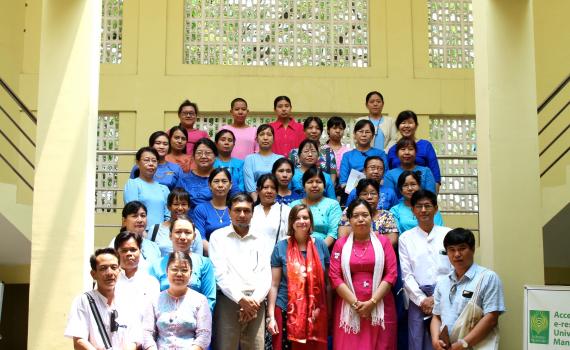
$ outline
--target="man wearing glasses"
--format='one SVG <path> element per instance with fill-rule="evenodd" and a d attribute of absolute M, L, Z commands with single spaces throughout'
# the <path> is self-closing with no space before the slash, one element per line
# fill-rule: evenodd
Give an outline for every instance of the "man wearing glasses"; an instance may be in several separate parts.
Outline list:
<path fill-rule="evenodd" d="M 438 278 L 449 274 L 451 266 L 444 249 L 443 241 L 450 228 L 434 225 L 434 217 L 438 209 L 437 202 L 437 197 L 433 192 L 425 190 L 418 190 L 411 197 L 412 210 L 418 222 L 417 226 L 403 233 L 399 239 L 399 255 L 404 289 L 410 300 L 408 312 L 408 345 L 410 350 L 421 350 L 432 349 L 431 337 L 429 333 L 429 319 L 432 314 L 434 302 L 433 292 Z"/>
<path fill-rule="evenodd" d="M 381 209 L 388 210 L 395 205 L 398 204 L 398 198 L 394 190 L 390 187 L 383 185 L 383 179 L 385 172 L 385 165 L 383 159 L 379 156 L 368 156 L 364 163 L 364 174 L 367 179 L 372 179 L 377 181 L 381 184 L 377 209 Z M 356 193 L 356 189 L 355 187 L 348 196 L 345 206 L 347 207 L 357 198 Z"/>
<path fill-rule="evenodd" d="M 253 213 L 253 200 L 249 194 L 240 193 L 230 198 L 228 205 L 232 224 L 214 231 L 210 236 L 209 255 L 214 266 L 218 290 L 213 320 L 212 350 L 262 350 L 264 346 L 265 299 L 271 286 L 271 270 L 268 252 L 264 251 L 266 244 L 265 239 L 250 231 L 250 223 Z"/>
<path fill-rule="evenodd" d="M 74 300 L 69 314 L 67 326 L 64 335 L 73 339 L 74 349 L 136 349 L 142 339 L 141 326 L 132 313 L 133 308 L 126 301 L 115 297 L 115 285 L 120 271 L 118 255 L 113 248 L 98 249 L 90 258 L 91 274 L 96 283 L 96 289 L 92 290 L 80 295 Z"/>

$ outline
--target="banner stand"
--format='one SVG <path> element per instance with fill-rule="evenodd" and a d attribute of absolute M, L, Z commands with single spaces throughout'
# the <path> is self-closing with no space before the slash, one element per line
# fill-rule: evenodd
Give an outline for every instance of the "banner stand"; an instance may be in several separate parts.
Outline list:
<path fill-rule="evenodd" d="M 523 342 L 525 350 L 552 350 L 563 349 L 570 350 L 570 286 L 532 286 L 528 285 L 524 287 L 524 307 Z"/>

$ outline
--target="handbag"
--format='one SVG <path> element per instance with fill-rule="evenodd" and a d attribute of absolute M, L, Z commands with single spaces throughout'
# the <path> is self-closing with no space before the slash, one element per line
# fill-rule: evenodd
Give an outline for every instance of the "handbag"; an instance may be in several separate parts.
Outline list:
<path fill-rule="evenodd" d="M 458 318 L 450 335 L 450 339 L 452 343 L 465 337 L 483 317 L 483 310 L 477 303 L 480 294 L 481 284 L 485 273 L 483 272 L 480 277 L 475 291 L 471 299 L 464 308 Z M 470 348 L 478 350 L 498 350 L 499 346 L 499 335 L 498 326 L 495 326 L 486 337 L 477 344 Z"/>

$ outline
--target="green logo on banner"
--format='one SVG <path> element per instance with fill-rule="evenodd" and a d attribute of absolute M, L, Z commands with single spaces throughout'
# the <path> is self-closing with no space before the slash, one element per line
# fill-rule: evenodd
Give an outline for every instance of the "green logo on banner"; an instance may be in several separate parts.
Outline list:
<path fill-rule="evenodd" d="M 549 311 L 534 310 L 530 310 L 529 318 L 530 320 L 529 330 L 530 338 L 530 343 L 539 344 L 549 344 Z"/>

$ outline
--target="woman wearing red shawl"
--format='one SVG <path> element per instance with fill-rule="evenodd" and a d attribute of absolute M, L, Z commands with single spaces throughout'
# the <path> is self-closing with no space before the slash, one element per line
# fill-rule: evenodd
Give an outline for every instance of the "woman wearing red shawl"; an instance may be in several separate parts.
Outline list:
<path fill-rule="evenodd" d="M 327 350 L 327 330 L 328 326 L 325 272 L 329 263 L 329 254 L 327 246 L 324 241 L 318 238 L 311 238 L 313 220 L 311 212 L 306 205 L 301 204 L 293 207 L 289 216 L 288 239 L 279 241 L 275 247 L 271 258 L 272 274 L 272 286 L 268 296 L 267 327 L 272 336 L 273 350 L 281 350 L 287 348 L 295 350 L 304 349 Z"/>
<path fill-rule="evenodd" d="M 397 278 L 397 263 L 395 254 L 389 239 L 383 235 L 371 232 L 372 209 L 369 203 L 361 199 L 357 199 L 348 206 L 347 213 L 352 229 L 350 234 L 337 240 L 332 251 L 329 275 L 332 287 L 336 290 L 338 297 L 335 304 L 333 327 L 333 350 L 355 349 L 362 350 L 395 350 L 397 345 L 397 324 L 395 304 L 393 295 L 390 291 Z"/>

